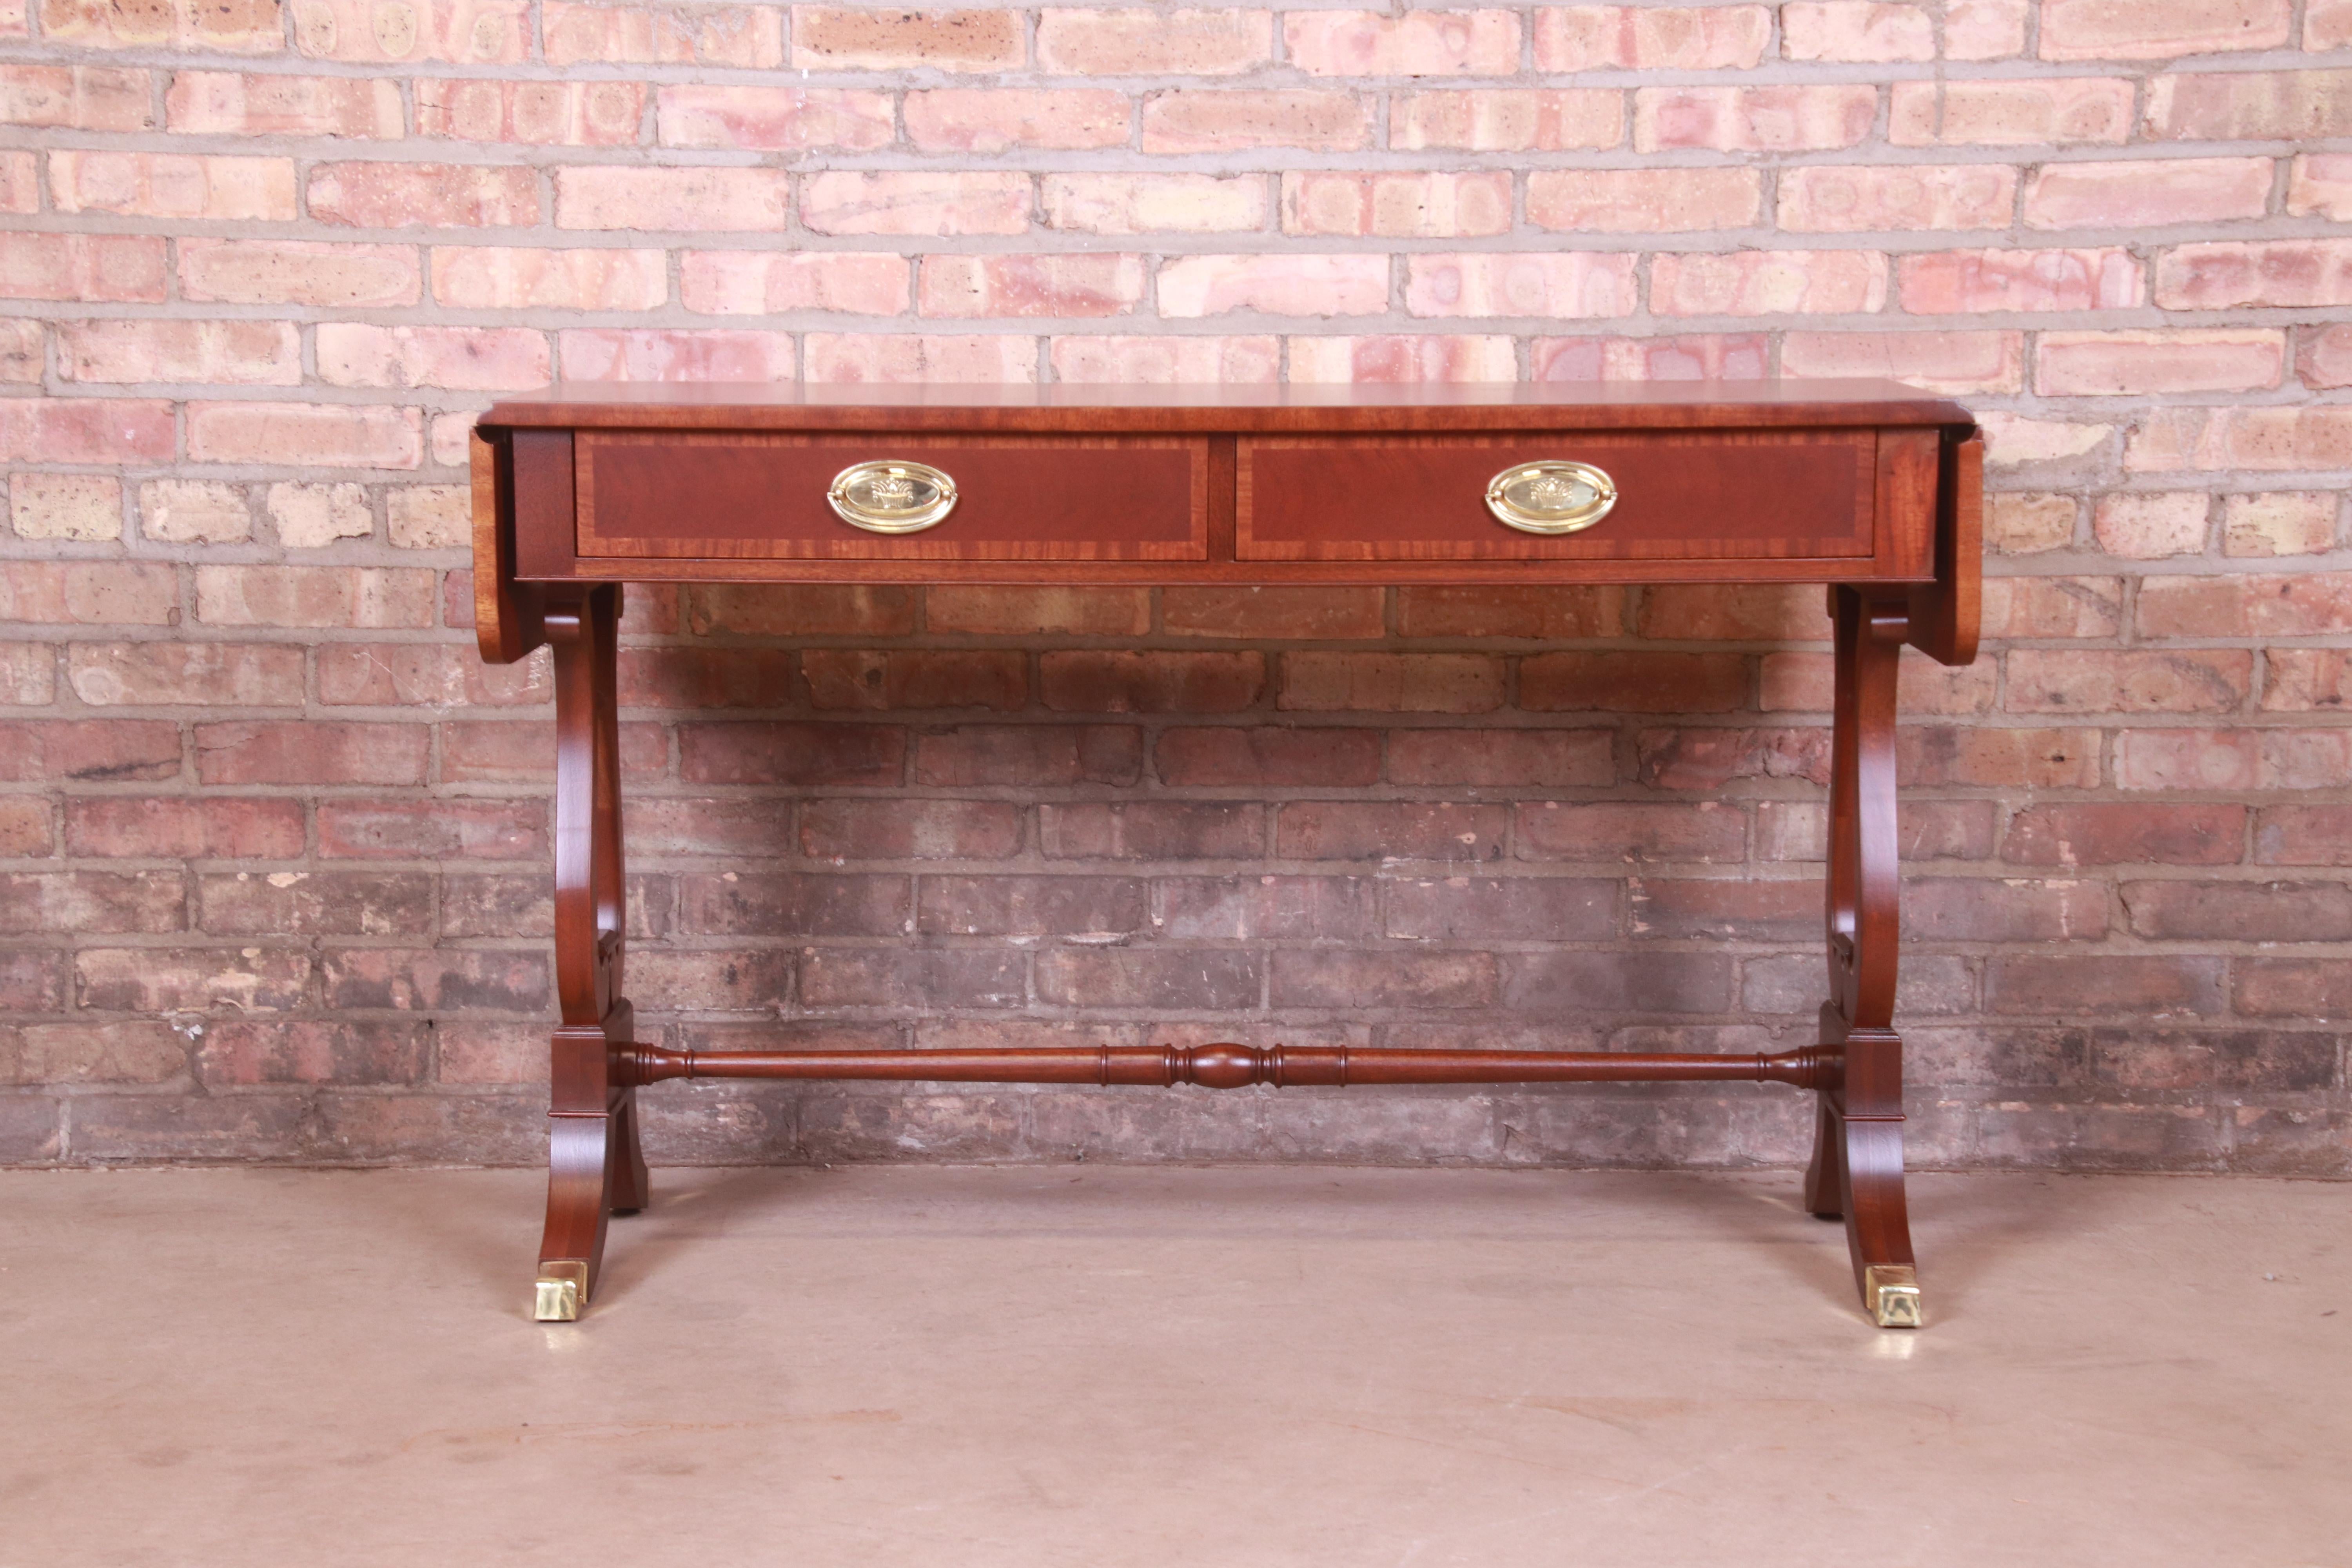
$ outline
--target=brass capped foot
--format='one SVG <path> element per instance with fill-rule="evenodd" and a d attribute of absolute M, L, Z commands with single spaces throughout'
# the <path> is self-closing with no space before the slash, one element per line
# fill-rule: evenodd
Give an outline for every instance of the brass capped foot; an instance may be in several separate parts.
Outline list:
<path fill-rule="evenodd" d="M 1874 1264 L 1864 1268 L 1864 1298 L 1878 1327 L 1919 1329 L 1923 1324 L 1921 1296 L 1914 1267 Z"/>
<path fill-rule="evenodd" d="M 577 1321 L 586 1294 L 587 1264 L 577 1261 L 543 1262 L 535 1287 L 534 1321 Z"/>

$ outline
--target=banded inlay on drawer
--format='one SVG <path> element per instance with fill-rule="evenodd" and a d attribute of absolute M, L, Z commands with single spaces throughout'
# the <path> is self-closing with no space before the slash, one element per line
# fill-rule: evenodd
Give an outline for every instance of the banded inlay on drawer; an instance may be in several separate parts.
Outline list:
<path fill-rule="evenodd" d="M 1697 431 L 1648 434 L 1245 437 L 1238 444 L 1237 554 L 1244 561 L 1680 560 L 1784 558 L 1865 559 L 1873 555 L 1876 432 L 1841 430 L 1786 432 Z M 1548 498 L 1574 529 L 1552 533 L 1538 527 Z M 1593 482 L 1613 489 L 1613 501 L 1597 507 Z"/>
<path fill-rule="evenodd" d="M 1206 558 L 1210 471 L 1208 442 L 1191 437 L 982 436 L 655 432 L 580 431 L 576 447 L 577 542 L 581 556 L 608 558 L 1181 561 Z M 943 510 L 921 504 L 937 494 L 937 475 L 951 482 L 951 502 Z M 887 532 L 875 522 L 904 515 L 914 526 Z"/>

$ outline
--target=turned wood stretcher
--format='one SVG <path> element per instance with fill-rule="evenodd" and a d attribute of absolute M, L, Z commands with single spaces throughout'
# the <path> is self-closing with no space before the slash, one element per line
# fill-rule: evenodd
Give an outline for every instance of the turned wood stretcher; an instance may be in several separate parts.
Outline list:
<path fill-rule="evenodd" d="M 556 689 L 555 945 L 561 1021 L 551 1039 L 550 1194 L 533 1310 L 541 1321 L 575 1319 L 594 1290 L 609 1216 L 648 1201 L 635 1099 L 640 1087 L 677 1077 L 1209 1086 L 1759 1079 L 1816 1092 L 1819 1120 L 1804 1197 L 1814 1215 L 1844 1220 L 1864 1307 L 1882 1327 L 1917 1327 L 1922 1312 L 1904 1197 L 1901 1043 L 1894 1029 L 1898 888 L 1895 738 L 1896 657 L 1906 643 L 1950 666 L 1972 662 L 1979 629 L 1981 442 L 1965 408 L 1891 383 L 1829 381 L 1399 388 L 567 385 L 491 407 L 473 435 L 475 595 L 482 657 L 504 664 L 551 644 Z M 623 582 L 687 583 L 1547 584 L 1816 582 L 1828 584 L 1835 649 L 1825 1005 L 1817 1046 L 1777 1055 L 1205 1046 L 961 1050 L 707 1053 L 637 1042 L 623 985 L 623 863 L 614 662 Z"/>

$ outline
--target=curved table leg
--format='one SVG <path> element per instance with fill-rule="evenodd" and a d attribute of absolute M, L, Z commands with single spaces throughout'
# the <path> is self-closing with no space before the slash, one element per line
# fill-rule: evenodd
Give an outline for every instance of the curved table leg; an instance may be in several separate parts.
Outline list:
<path fill-rule="evenodd" d="M 1906 598 L 1840 585 L 1831 591 L 1835 638 L 1835 705 L 1829 837 L 1828 940 L 1832 1001 L 1822 1009 L 1822 1045 L 1841 1055 L 1835 1082 L 1821 1091 L 1815 1149 L 1805 1188 L 1807 1207 L 1818 1215 L 1844 1218 L 1855 1278 L 1866 1309 L 1881 1327 L 1919 1327 L 1921 1305 L 1907 1222 L 1903 1164 L 1902 1045 L 1891 1026 L 1900 929 L 1895 736 L 1897 658 L 1908 631 Z"/>
<path fill-rule="evenodd" d="M 557 744 L 554 837 L 556 976 L 562 1022 L 551 1039 L 549 1200 L 533 1306 L 540 1321 L 574 1321 L 594 1290 L 609 1214 L 643 1207 L 648 1194 L 632 1088 L 614 1079 L 612 1046 L 629 1043 L 634 1030 L 629 1005 L 621 996 L 625 922 L 615 682 L 615 639 L 620 597 L 618 585 L 599 585 L 549 601 L 544 620 L 555 664 Z"/>

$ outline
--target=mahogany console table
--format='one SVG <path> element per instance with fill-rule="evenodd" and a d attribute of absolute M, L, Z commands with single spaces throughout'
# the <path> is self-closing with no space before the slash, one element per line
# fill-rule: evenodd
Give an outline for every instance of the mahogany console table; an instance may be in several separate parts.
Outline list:
<path fill-rule="evenodd" d="M 539 1320 L 574 1320 L 594 1290 L 609 1216 L 648 1201 L 634 1098 L 641 1087 L 680 1076 L 1206 1086 L 1759 1079 L 1816 1091 L 1819 1127 L 1804 1194 L 1811 1213 L 1844 1221 L 1864 1307 L 1882 1327 L 1917 1327 L 1922 1316 L 1903 1188 L 1901 1041 L 1893 1030 L 1898 892 L 1895 738 L 1896 657 L 1906 643 L 1950 666 L 1974 659 L 1979 625 L 1981 444 L 1966 409 L 1887 382 L 1531 384 L 1415 388 L 572 385 L 496 405 L 480 421 L 472 445 L 476 608 L 482 657 L 501 664 L 552 644 L 556 690 L 555 946 L 562 1020 L 552 1037 L 550 1195 L 534 1302 Z M 1818 1046 L 1778 1055 L 1263 1047 L 706 1053 L 637 1043 L 623 986 L 623 867 L 614 657 L 622 582 L 1543 584 L 1816 582 L 1829 584 L 1836 650 L 1825 1002 Z"/>

